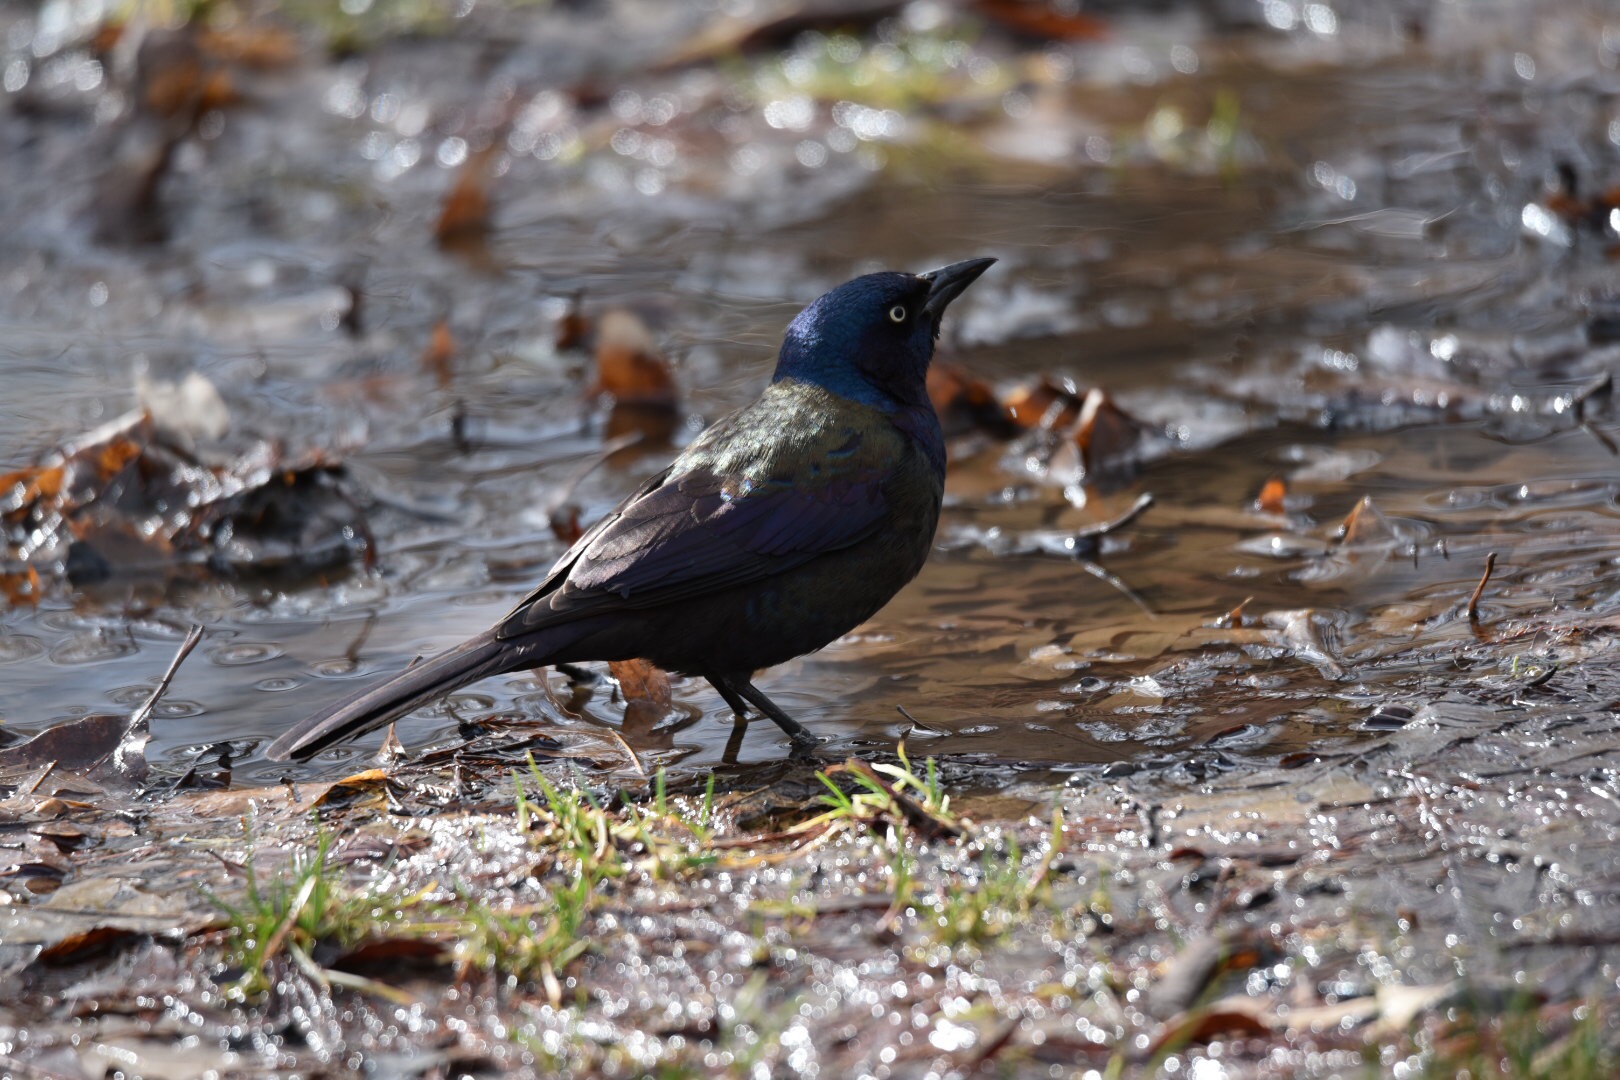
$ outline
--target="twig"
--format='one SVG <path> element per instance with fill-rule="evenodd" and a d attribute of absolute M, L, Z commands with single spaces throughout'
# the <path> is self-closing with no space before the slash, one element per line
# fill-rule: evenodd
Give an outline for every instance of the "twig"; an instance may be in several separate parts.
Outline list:
<path fill-rule="evenodd" d="M 886 793 L 905 821 L 925 839 L 933 839 L 943 836 L 956 837 L 962 835 L 962 828 L 930 810 L 917 800 L 887 781 L 867 763 L 854 757 L 844 763 L 843 769 L 857 774 Z"/>
<path fill-rule="evenodd" d="M 1119 577 L 1097 563 L 1089 559 L 1082 558 L 1077 560 L 1084 570 L 1110 585 L 1131 601 L 1150 619 L 1156 619 L 1157 615 L 1145 601 Z"/>
<path fill-rule="evenodd" d="M 645 768 L 634 750 L 617 730 L 608 727 L 607 732 L 617 743 L 624 752 L 638 775 L 644 778 L 648 775 Z"/>
<path fill-rule="evenodd" d="M 1493 551 L 1487 554 L 1483 573 L 1466 606 L 1466 612 L 1470 622 L 1477 623 L 1479 617 L 1478 606 L 1484 592 L 1493 574 L 1497 553 Z"/>
<path fill-rule="evenodd" d="M 157 703 L 170 686 L 181 665 L 200 641 L 204 632 L 202 626 L 193 624 L 190 628 L 186 637 L 153 691 L 130 718 L 128 727 L 133 728 L 146 723 Z"/>
<path fill-rule="evenodd" d="M 1588 402 L 1595 398 L 1607 398 L 1613 391 L 1613 372 L 1605 372 L 1578 389 L 1571 397 L 1571 403 L 1576 419 L 1584 425 L 1588 420 L 1586 409 Z"/>
<path fill-rule="evenodd" d="M 614 455 L 644 440 L 645 436 L 638 432 L 630 432 L 605 441 L 595 453 L 591 455 L 553 490 L 543 506 L 543 512 L 549 518 L 560 510 L 582 481 Z"/>
<path fill-rule="evenodd" d="M 1613 456 L 1620 456 L 1620 447 L 1604 432 L 1589 422 L 1582 422 L 1579 427 L 1590 435 Z"/>

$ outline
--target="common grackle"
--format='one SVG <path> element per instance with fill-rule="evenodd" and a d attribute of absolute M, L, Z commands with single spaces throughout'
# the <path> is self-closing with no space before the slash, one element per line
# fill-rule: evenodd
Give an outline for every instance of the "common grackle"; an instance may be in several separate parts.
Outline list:
<path fill-rule="evenodd" d="M 464 685 L 497 673 L 568 662 L 644 658 L 668 670 L 705 677 L 740 716 L 750 703 L 780 726 L 800 749 L 817 740 L 750 682 L 753 672 L 820 648 L 873 615 L 919 572 L 929 551 L 940 513 L 945 469 L 945 443 L 924 383 L 945 308 L 996 260 L 981 257 L 918 275 L 888 272 L 861 276 L 818 298 L 791 321 L 772 382 L 757 401 L 709 426 L 678 457 L 587 532 L 560 558 L 539 587 L 490 630 L 298 724 L 268 747 L 273 760 L 304 759 L 337 742 L 364 733 Z"/>

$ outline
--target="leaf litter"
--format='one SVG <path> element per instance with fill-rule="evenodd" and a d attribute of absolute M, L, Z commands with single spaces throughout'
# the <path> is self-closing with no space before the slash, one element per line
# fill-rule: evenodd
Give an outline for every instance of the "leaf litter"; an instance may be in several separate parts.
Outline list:
<path fill-rule="evenodd" d="M 392 578 L 351 583 L 366 618 L 482 588 L 499 604 L 632 479 L 598 465 L 629 446 L 582 425 L 576 346 L 597 362 L 597 392 L 656 413 L 621 428 L 638 447 L 682 438 L 681 418 L 733 402 L 721 361 L 781 321 L 712 312 L 814 291 L 849 236 L 921 260 L 970 213 L 1004 244 L 1020 301 L 969 307 L 937 388 L 954 435 L 945 550 L 896 609 L 790 674 L 836 739 L 818 769 L 737 754 L 736 726 L 695 688 L 634 667 L 480 690 L 401 732 L 375 768 L 341 757 L 282 783 L 253 762 L 246 715 L 206 754 L 153 757 L 143 783 L 117 763 L 133 725 L 94 712 L 7 747 L 1 963 L 22 988 L 0 1011 L 6 1069 L 99 1074 L 111 1059 L 141 1074 L 342 1072 L 356 1054 L 385 1071 L 922 1075 L 1069 1068 L 1122 1076 L 1209 1060 L 1233 1075 L 1322 1075 L 1525 1055 L 1547 1075 L 1570 1061 L 1612 1062 L 1613 703 L 1612 458 L 1605 158 L 1568 177 L 1548 149 L 1577 141 L 1601 159 L 1610 89 L 1576 78 L 1549 117 L 1527 107 L 1535 80 L 1473 68 L 1477 40 L 1437 8 L 1413 19 L 1496 123 L 1462 147 L 1454 117 L 1381 105 L 1357 79 L 1404 79 L 1401 57 L 1365 76 L 1337 48 L 1355 13 L 1262 31 L 1211 13 L 1182 54 L 1050 4 L 978 4 L 972 33 L 930 21 L 930 6 L 772 15 L 706 44 L 644 14 L 665 66 L 629 71 L 644 43 L 624 27 L 614 60 L 572 86 L 532 85 L 383 43 L 321 89 L 323 112 L 363 154 L 311 145 L 365 197 L 302 203 L 282 224 L 320 234 L 352 219 L 383 255 L 359 280 L 336 257 L 241 268 L 255 295 L 201 360 L 258 379 L 279 403 L 309 404 L 277 365 L 320 371 L 410 414 L 389 418 L 360 475 L 369 487 L 481 487 L 461 528 L 472 534 L 516 505 L 545 509 L 475 544 L 501 558 L 449 559 L 421 515 L 389 532 Z M 231 576 L 275 557 L 220 558 L 218 528 L 264 523 L 266 544 L 364 562 L 349 466 L 264 451 L 213 461 L 153 416 L 83 441 L 9 477 L 7 594 L 38 608 L 8 615 L 3 655 L 26 657 L 84 571 L 211 563 Z M 213 271 L 240 257 L 189 232 L 282 213 L 273 194 L 217 207 L 190 177 L 235 193 L 228 139 L 287 119 L 234 93 L 252 64 L 198 38 L 199 71 L 229 71 L 228 95 L 182 89 L 177 136 L 130 140 L 135 224 Z M 948 143 L 954 127 L 983 136 L 961 167 L 1020 179 L 1014 196 L 888 186 Z M 576 299 L 588 285 L 601 329 L 671 281 L 694 322 L 591 341 Z M 394 337 L 333 323 L 348 345 L 291 333 L 330 273 Z M 223 629 L 334 615 L 292 590 Z M 342 673 L 420 648 L 344 635 Z M 262 514 L 245 476 L 286 484 L 289 464 L 333 505 L 276 492 Z M 553 342 L 530 310 L 537 276 L 575 325 Z M 1148 352 L 1178 355 L 1176 386 L 1137 370 Z M 1120 208 L 1179 226 L 1119 238 Z M 132 320 L 142 285 L 113 279 L 112 314 Z M 187 788 L 207 755 L 240 787 Z M 757 204 L 762 225 L 702 216 L 727 202 Z M 899 55 L 906 76 L 865 93 L 861 80 Z M 47 91 L 76 109 L 97 91 L 57 78 Z M 191 524 L 172 506 L 232 484 Z M 771 261 L 735 251 L 736 232 L 771 239 Z M 1576 63 L 1553 42 L 1521 54 L 1544 66 Z M 1074 572 L 1077 555 L 1115 579 L 1112 594 Z M 434 219 L 444 240 L 453 271 L 427 261 Z M 69 251 L 47 288 L 95 265 Z M 401 248 L 369 206 L 416 230 Z M 165 278 L 183 315 L 206 310 Z M 191 740 L 184 718 L 154 739 Z M 416 86 L 454 87 L 448 107 Z M 1244 180 L 1269 185 L 1258 213 Z M 705 66 L 736 51 L 725 79 Z"/>

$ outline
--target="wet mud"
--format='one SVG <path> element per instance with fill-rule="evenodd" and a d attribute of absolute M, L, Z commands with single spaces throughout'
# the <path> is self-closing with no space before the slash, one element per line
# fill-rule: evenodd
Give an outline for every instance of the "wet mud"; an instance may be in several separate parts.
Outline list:
<path fill-rule="evenodd" d="M 1074 11 L 1050 4 L 762 5 L 726 14 L 669 4 L 378 4 L 235 12 L 181 26 L 116 21 L 76 4 L 0 8 L 0 918 L 0 965 L 24 992 L 0 1010 L 0 1061 L 19 1075 L 471 1074 L 1017 1076 L 1610 1075 L 1617 966 L 1613 844 L 1620 811 L 1615 363 L 1620 357 L 1620 21 L 1601 5 L 1233 3 Z M 958 373 L 945 516 L 923 575 L 865 627 L 759 683 L 826 742 L 816 763 L 791 762 L 774 727 L 738 724 L 709 686 L 625 669 L 513 674 L 472 686 L 366 741 L 289 768 L 257 753 L 296 718 L 483 628 L 522 596 L 573 536 L 767 378 L 782 328 L 801 304 L 863 269 L 927 267 L 979 254 L 1001 261 L 952 311 L 938 361 Z M 194 624 L 202 641 L 155 698 L 152 690 Z"/>

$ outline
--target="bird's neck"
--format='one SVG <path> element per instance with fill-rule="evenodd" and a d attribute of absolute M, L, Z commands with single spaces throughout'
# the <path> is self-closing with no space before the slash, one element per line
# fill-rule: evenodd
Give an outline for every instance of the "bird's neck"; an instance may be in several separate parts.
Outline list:
<path fill-rule="evenodd" d="M 906 386 L 894 387 L 877 384 L 859 372 L 841 365 L 821 368 L 808 365 L 779 363 L 772 382 L 782 382 L 786 380 L 818 386 L 843 398 L 889 413 L 894 413 L 914 405 L 928 403 L 925 385 L 916 389 L 919 393 Z"/>
<path fill-rule="evenodd" d="M 795 384 L 813 386 L 848 401 L 871 408 L 880 413 L 918 449 L 937 476 L 943 479 L 946 463 L 946 452 L 942 427 L 924 386 L 920 394 L 907 396 L 911 400 L 902 400 L 863 380 L 857 385 L 785 373 L 779 368 L 772 385 L 789 387 Z"/>
<path fill-rule="evenodd" d="M 896 367 L 893 378 L 878 381 L 822 341 L 802 342 L 790 335 L 782 347 L 772 382 L 789 379 L 822 387 L 842 397 L 890 413 L 912 406 L 929 404 L 926 386 L 927 357 L 922 358 L 915 371 L 902 360 Z"/>

